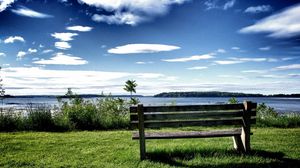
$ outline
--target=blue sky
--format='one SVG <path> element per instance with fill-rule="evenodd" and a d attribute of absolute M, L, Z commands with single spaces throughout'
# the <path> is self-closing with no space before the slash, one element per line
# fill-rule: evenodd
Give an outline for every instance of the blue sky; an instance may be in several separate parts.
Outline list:
<path fill-rule="evenodd" d="M 162 92 L 175 91 L 223 91 L 270 94 L 285 93 L 300 93 L 300 5 L 297 1 L 273 0 L 253 0 L 249 1 L 235 0 L 75 0 L 0 0 L 0 64 L 2 68 L 1 74 L 7 94 L 21 95 L 28 94 L 63 94 L 70 86 L 76 93 L 99 93 L 126 94 L 122 88 L 127 79 L 135 79 L 139 85 L 137 89 L 137 94 L 150 95 Z"/>

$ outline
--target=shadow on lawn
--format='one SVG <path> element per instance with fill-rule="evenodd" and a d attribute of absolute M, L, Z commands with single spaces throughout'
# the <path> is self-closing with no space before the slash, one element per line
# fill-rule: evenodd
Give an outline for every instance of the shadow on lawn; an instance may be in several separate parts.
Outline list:
<path fill-rule="evenodd" d="M 158 150 L 147 153 L 147 159 L 154 162 L 158 162 L 167 164 L 171 166 L 182 167 L 200 168 L 205 167 L 219 167 L 223 168 L 228 167 L 249 167 L 253 168 L 258 167 L 282 167 L 286 168 L 291 167 L 298 167 L 300 163 L 300 160 L 294 159 L 284 158 L 284 154 L 281 152 L 269 152 L 261 150 L 253 150 L 247 154 L 241 154 L 233 150 L 220 150 L 216 149 L 202 150 L 185 150 L 179 149 L 171 152 L 163 151 L 158 151 Z M 245 160 L 245 163 L 234 163 L 234 161 L 227 163 L 214 164 L 204 163 L 189 165 L 182 162 L 192 160 L 196 157 L 200 157 L 204 159 L 208 159 L 208 161 L 215 158 L 222 159 L 222 157 L 227 159 L 231 157 L 239 157 Z M 269 159 L 264 163 L 247 163 L 247 160 L 252 157 L 256 157 L 260 159 Z"/>

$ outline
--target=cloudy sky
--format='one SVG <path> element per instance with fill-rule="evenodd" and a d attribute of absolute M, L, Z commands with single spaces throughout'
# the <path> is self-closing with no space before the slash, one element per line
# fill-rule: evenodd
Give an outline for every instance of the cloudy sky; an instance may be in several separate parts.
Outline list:
<path fill-rule="evenodd" d="M 300 93 L 300 3 L 292 0 L 253 0 L 249 1 L 241 0 L 72 0 L 0 0 L 0 65 L 2 69 L 1 74 L 7 94 L 21 95 L 28 94 L 63 94 L 70 86 L 76 93 L 99 93 L 126 94 L 122 87 L 127 79 L 135 79 L 139 85 L 137 89 L 137 94 L 151 95 L 165 91 L 224 91 L 271 94 L 284 93 Z"/>

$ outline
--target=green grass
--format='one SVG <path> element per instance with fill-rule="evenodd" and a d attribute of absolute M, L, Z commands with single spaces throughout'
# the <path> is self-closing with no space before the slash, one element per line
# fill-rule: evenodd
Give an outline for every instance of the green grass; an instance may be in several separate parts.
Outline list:
<path fill-rule="evenodd" d="M 229 167 L 297 167 L 300 163 L 300 128 L 287 129 L 275 128 L 255 128 L 251 131 L 255 134 L 251 137 L 252 141 L 252 153 L 245 155 L 240 154 L 234 151 L 231 138 L 182 139 L 172 140 L 148 140 L 147 143 L 148 160 L 139 162 L 139 146 L 138 141 L 131 140 L 131 131 L 88 131 L 59 133 L 39 132 L 28 132 L 0 133 L 0 167 L 87 167 L 131 167 Z"/>

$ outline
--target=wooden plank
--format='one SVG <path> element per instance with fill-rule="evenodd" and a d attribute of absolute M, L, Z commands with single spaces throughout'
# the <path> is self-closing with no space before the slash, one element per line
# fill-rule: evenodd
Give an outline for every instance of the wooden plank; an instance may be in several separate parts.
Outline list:
<path fill-rule="evenodd" d="M 176 127 L 195 126 L 213 126 L 232 125 L 242 125 L 243 123 L 242 119 L 213 119 L 211 120 L 193 120 L 175 121 L 145 121 L 144 124 L 145 128 L 153 128 L 170 127 Z M 134 126 L 136 127 L 138 122 L 136 121 L 131 121 L 131 123 L 134 128 Z M 251 119 L 251 122 L 255 123 L 255 119 Z"/>
<path fill-rule="evenodd" d="M 208 120 L 186 120 L 176 121 L 169 120 L 171 121 L 145 121 L 145 128 L 152 128 L 171 127 L 176 127 L 195 126 L 212 126 L 239 125 L 243 125 L 243 120 L 241 119 L 212 119 Z M 130 124 L 132 129 L 138 128 L 138 121 L 131 121 Z M 251 118 L 250 122 L 251 124 L 255 124 L 256 122 L 256 118 Z"/>
<path fill-rule="evenodd" d="M 145 121 L 148 120 L 169 120 L 180 119 L 178 120 L 185 119 L 189 119 L 208 118 L 223 118 L 236 117 L 240 117 L 243 115 L 243 111 L 225 112 L 221 112 L 215 111 L 217 112 L 190 112 L 180 113 L 174 112 L 170 113 L 162 112 L 148 113 L 144 113 L 144 117 Z M 138 118 L 137 114 L 130 114 L 130 120 L 133 121 L 137 121 L 138 119 Z M 256 114 L 255 112 L 251 112 L 251 116 L 255 116 Z"/>
<path fill-rule="evenodd" d="M 241 129 L 230 129 L 228 130 L 220 130 L 202 131 L 189 131 L 185 132 L 181 131 L 179 132 L 151 132 L 145 133 L 145 138 L 148 139 L 170 139 L 189 138 L 199 138 L 218 137 L 225 137 L 236 136 L 241 135 Z M 132 138 L 133 139 L 139 139 L 139 134 L 138 132 L 134 132 Z"/>
<path fill-rule="evenodd" d="M 226 110 L 237 110 L 242 109 L 244 108 L 243 104 L 223 104 L 219 105 L 189 105 L 171 106 L 145 106 L 144 108 L 144 112 L 176 112 L 193 111 L 207 111 Z M 132 113 L 134 113 L 136 107 L 132 107 Z"/>
<path fill-rule="evenodd" d="M 221 118 L 236 117 L 240 117 L 244 114 L 243 113 L 242 111 L 238 112 L 221 112 L 217 113 L 213 112 L 199 112 L 179 113 L 162 113 L 156 114 L 158 113 L 152 114 L 144 114 L 145 121 L 148 120 L 173 120 L 192 119 L 197 119 L 201 118 L 201 119 L 210 117 Z"/>
<path fill-rule="evenodd" d="M 130 106 L 130 113 L 137 113 L 137 106 Z"/>

